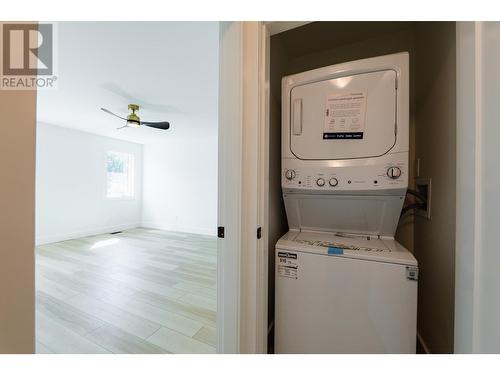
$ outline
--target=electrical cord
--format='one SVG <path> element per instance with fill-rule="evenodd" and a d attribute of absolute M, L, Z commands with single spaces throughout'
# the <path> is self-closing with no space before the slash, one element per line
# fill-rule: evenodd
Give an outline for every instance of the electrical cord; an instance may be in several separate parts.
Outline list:
<path fill-rule="evenodd" d="M 414 209 L 425 209 L 425 204 L 421 203 L 413 203 L 409 205 L 405 207 L 404 206 L 401 212 L 400 217 L 401 217 L 407 212 Z"/>
<path fill-rule="evenodd" d="M 407 195 L 411 195 L 415 197 L 422 202 L 415 202 L 403 207 L 400 216 L 401 217 L 407 213 L 408 211 L 416 209 L 424 209 L 427 205 L 427 200 L 425 196 L 419 192 L 415 190 L 409 189 L 407 189 Z"/>
<path fill-rule="evenodd" d="M 426 197 L 424 195 L 417 191 L 412 189 L 407 189 L 407 194 L 409 194 L 414 196 L 419 199 L 424 203 L 428 202 L 427 201 Z"/>

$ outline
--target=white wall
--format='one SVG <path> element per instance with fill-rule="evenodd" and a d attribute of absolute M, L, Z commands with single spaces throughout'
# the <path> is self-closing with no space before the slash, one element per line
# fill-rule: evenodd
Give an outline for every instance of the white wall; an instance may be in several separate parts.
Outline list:
<path fill-rule="evenodd" d="M 498 269 L 500 254 L 498 243 L 498 225 L 500 213 L 500 176 L 497 171 L 500 159 L 498 120 L 500 116 L 498 101 L 500 94 L 500 76 L 497 71 L 500 58 L 500 22 L 458 22 L 457 34 L 458 85 L 457 158 L 457 228 L 455 314 L 455 353 L 500 353 L 500 326 L 497 319 L 500 314 L 500 276 Z"/>
<path fill-rule="evenodd" d="M 500 160 L 499 144 L 500 136 L 500 130 L 499 126 L 500 112 L 499 100 L 500 94 L 500 78 L 498 71 L 500 56 L 500 22 L 484 22 L 481 26 L 482 81 L 481 85 L 482 119 L 480 141 L 482 154 L 479 156 L 481 181 L 480 185 L 481 203 L 481 209 L 480 229 L 481 243 L 479 273 L 479 315 L 477 351 L 484 353 L 500 353 L 500 327 L 498 320 L 500 313 L 500 276 L 499 272 L 500 258 L 498 235 L 500 208 L 500 175 L 498 171 Z"/>
<path fill-rule="evenodd" d="M 500 256 L 498 241 L 498 227 L 500 208 L 500 175 L 497 171 L 500 160 L 499 140 L 500 134 L 498 123 L 500 112 L 498 101 L 500 94 L 500 77 L 498 73 L 498 64 L 500 60 L 500 22 L 460 22 L 457 31 L 458 46 L 457 50 L 458 66 L 458 120 L 457 175 L 458 179 L 457 204 L 456 294 L 455 351 L 459 353 L 500 353 L 500 326 L 497 319 L 500 314 L 500 275 L 498 271 Z"/>
<path fill-rule="evenodd" d="M 51 125 L 37 123 L 36 179 L 36 244 L 47 243 L 101 233 L 105 233 L 139 226 L 141 219 L 142 187 L 142 145 L 118 140 Z M 106 175 L 105 171 L 107 151 L 117 151 L 135 154 L 135 198 L 128 200 L 111 200 L 106 198 Z"/>
<path fill-rule="evenodd" d="M 146 227 L 202 234 L 215 234 L 217 225 L 217 135 L 213 134 L 197 138 L 173 138 L 157 144 L 144 145 L 144 181 L 142 225 Z"/>

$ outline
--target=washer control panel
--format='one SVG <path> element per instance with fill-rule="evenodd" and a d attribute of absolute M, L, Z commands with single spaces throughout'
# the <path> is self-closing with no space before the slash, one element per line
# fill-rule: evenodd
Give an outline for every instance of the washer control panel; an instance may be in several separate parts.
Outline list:
<path fill-rule="evenodd" d="M 373 166 L 325 167 L 313 167 L 284 165 L 282 173 L 282 188 L 295 188 L 303 190 L 323 190 L 334 191 L 339 190 L 343 191 L 356 190 L 379 190 L 404 187 L 408 184 L 408 172 L 406 163 L 387 163 L 383 165 Z"/>

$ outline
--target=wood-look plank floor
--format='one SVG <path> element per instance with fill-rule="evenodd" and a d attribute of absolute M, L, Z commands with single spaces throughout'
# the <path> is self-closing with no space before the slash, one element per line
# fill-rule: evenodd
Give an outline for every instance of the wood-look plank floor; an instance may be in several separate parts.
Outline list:
<path fill-rule="evenodd" d="M 216 338 L 215 322 L 216 316 L 216 237 L 143 228 L 138 228 L 113 235 L 99 235 L 39 246 L 36 251 L 36 353 L 214 353 Z"/>

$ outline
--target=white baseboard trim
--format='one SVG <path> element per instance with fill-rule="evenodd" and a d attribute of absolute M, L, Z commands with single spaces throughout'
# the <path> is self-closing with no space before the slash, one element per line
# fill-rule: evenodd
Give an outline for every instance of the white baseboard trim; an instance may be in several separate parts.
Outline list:
<path fill-rule="evenodd" d="M 417 338 L 420 343 L 420 344 L 424 350 L 426 354 L 431 354 L 431 353 L 427 345 L 420 334 L 420 333 L 417 332 Z"/>
<path fill-rule="evenodd" d="M 216 228 L 210 228 L 194 227 L 182 226 L 174 225 L 162 222 L 147 221 L 143 221 L 141 224 L 142 227 L 162 230 L 169 231 L 174 231 L 188 233 L 207 235 L 211 235 L 216 236 Z"/>
<path fill-rule="evenodd" d="M 60 234 L 48 235 L 36 236 L 35 242 L 36 246 L 68 240 L 95 235 L 108 233 L 140 227 L 142 223 L 136 222 L 138 223 L 131 223 L 91 229 L 68 233 Z"/>

